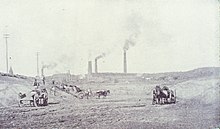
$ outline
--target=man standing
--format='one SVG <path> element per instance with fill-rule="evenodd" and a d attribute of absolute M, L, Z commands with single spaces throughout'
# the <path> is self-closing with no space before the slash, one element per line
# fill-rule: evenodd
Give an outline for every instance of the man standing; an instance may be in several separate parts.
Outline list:
<path fill-rule="evenodd" d="M 36 77 L 33 84 L 33 86 L 38 86 L 38 83 Z"/>
<path fill-rule="evenodd" d="M 45 77 L 43 76 L 42 82 L 43 80 L 43 85 L 45 85 Z"/>

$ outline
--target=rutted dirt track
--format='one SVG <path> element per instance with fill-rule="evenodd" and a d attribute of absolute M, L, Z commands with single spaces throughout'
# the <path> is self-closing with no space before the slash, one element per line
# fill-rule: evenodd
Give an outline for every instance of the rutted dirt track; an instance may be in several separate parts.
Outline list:
<path fill-rule="evenodd" d="M 190 81 L 178 84 L 174 87 L 181 87 L 184 89 L 191 84 L 194 85 L 198 84 L 203 85 L 211 85 L 201 91 L 197 91 L 194 93 L 188 92 L 192 94 L 191 97 L 185 98 L 180 95 L 188 94 L 187 91 L 182 90 L 186 93 L 181 93 L 180 89 L 177 88 L 177 97 L 179 92 L 178 102 L 176 104 L 162 105 L 151 105 L 152 101 L 150 91 L 154 85 L 139 84 L 119 85 L 99 85 L 94 89 L 107 88 L 111 90 L 111 94 L 105 98 L 98 99 L 94 98 L 80 100 L 71 96 L 54 96 L 50 95 L 50 102 L 48 106 L 42 107 L 17 107 L 19 106 L 4 107 L 0 108 L 0 128 L 99 128 L 103 129 L 110 128 L 144 128 L 142 129 L 151 128 L 177 128 L 186 129 L 188 128 L 193 129 L 197 128 L 201 129 L 214 128 L 219 127 L 220 120 L 219 115 L 220 108 L 219 106 L 218 97 L 219 91 L 214 90 L 218 82 L 215 80 L 210 80 L 198 80 Z M 202 94 L 211 93 L 217 97 L 213 98 L 209 94 L 208 98 Z M 211 87 L 212 91 L 208 91 Z"/>

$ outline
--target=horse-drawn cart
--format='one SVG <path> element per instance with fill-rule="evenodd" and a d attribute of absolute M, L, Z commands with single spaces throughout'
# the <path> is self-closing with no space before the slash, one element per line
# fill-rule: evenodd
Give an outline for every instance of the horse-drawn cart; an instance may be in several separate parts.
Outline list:
<path fill-rule="evenodd" d="M 27 93 L 24 93 L 24 94 L 20 92 L 18 96 L 19 98 L 19 107 L 21 107 L 25 105 L 28 105 L 36 107 L 41 106 L 47 106 L 48 104 L 48 94 L 46 89 L 44 88 L 42 89 L 35 89 Z"/>
<path fill-rule="evenodd" d="M 153 106 L 155 104 L 169 104 L 176 103 L 176 90 L 171 90 L 167 87 L 165 86 L 162 88 L 159 87 L 161 86 L 156 86 L 154 90 L 153 91 L 153 98 L 152 102 Z"/>

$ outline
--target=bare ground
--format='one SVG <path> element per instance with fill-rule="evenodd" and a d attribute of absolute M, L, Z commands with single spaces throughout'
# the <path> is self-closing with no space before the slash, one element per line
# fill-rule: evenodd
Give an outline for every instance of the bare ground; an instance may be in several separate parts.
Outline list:
<path fill-rule="evenodd" d="M 103 88 L 111 90 L 111 94 L 105 98 L 98 99 L 94 98 L 86 99 L 81 100 L 68 95 L 63 95 L 54 96 L 50 95 L 50 102 L 48 106 L 42 107 L 19 107 L 15 105 L 13 106 L 0 108 L 0 128 L 80 128 L 84 129 L 88 128 L 105 129 L 111 128 L 120 129 L 120 128 L 125 129 L 141 128 L 146 129 L 167 129 L 173 128 L 188 129 L 206 129 L 219 127 L 220 123 L 220 111 L 218 91 L 213 92 L 215 99 L 202 95 L 206 93 L 207 89 L 216 88 L 217 82 L 216 80 L 211 80 L 204 79 L 200 80 L 195 80 L 175 85 L 176 88 L 180 95 L 176 104 L 160 105 L 151 105 L 151 90 L 155 85 L 138 84 L 118 85 L 120 84 L 115 85 L 111 84 L 100 85 L 96 86 L 92 85 L 89 86 L 85 85 L 83 87 L 95 89 L 99 89 Z M 180 88 L 178 89 L 177 86 L 185 88 L 191 86 L 196 84 L 201 85 L 207 85 L 206 89 L 204 89 L 197 94 L 193 93 L 184 99 L 184 94 L 190 94 L 190 92 L 181 93 Z M 216 83 L 212 85 L 213 81 Z M 212 99 L 214 101 L 207 101 Z"/>

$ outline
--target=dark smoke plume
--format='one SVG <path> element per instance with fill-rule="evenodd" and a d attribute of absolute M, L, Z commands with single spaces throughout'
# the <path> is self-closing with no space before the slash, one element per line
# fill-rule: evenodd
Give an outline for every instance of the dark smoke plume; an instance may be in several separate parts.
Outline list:
<path fill-rule="evenodd" d="M 135 46 L 135 45 L 137 41 L 136 42 L 138 35 L 139 34 L 134 34 L 130 36 L 129 39 L 126 40 L 123 48 L 124 50 L 128 50 L 131 46 Z"/>
<path fill-rule="evenodd" d="M 48 65 L 42 64 L 41 72 L 41 76 L 44 77 L 45 76 L 44 73 L 44 69 L 53 69 L 58 65 L 56 63 L 52 63 L 50 64 L 46 64 Z"/>
<path fill-rule="evenodd" d="M 127 22 L 128 20 L 128 23 L 127 28 L 130 34 L 128 38 L 127 40 L 126 38 L 123 49 L 126 51 L 130 49 L 129 48 L 136 45 L 138 37 L 140 33 L 140 27 L 142 20 L 142 19 L 139 15 L 135 14 L 133 14 L 128 18 Z"/>
<path fill-rule="evenodd" d="M 106 56 L 106 53 L 102 53 L 102 54 L 96 57 L 95 59 L 97 60 Z"/>
<path fill-rule="evenodd" d="M 42 65 L 42 69 L 48 68 L 46 69 L 52 69 L 56 67 L 58 65 L 56 63 L 52 63 L 50 64 L 44 65 L 46 64 Z"/>

